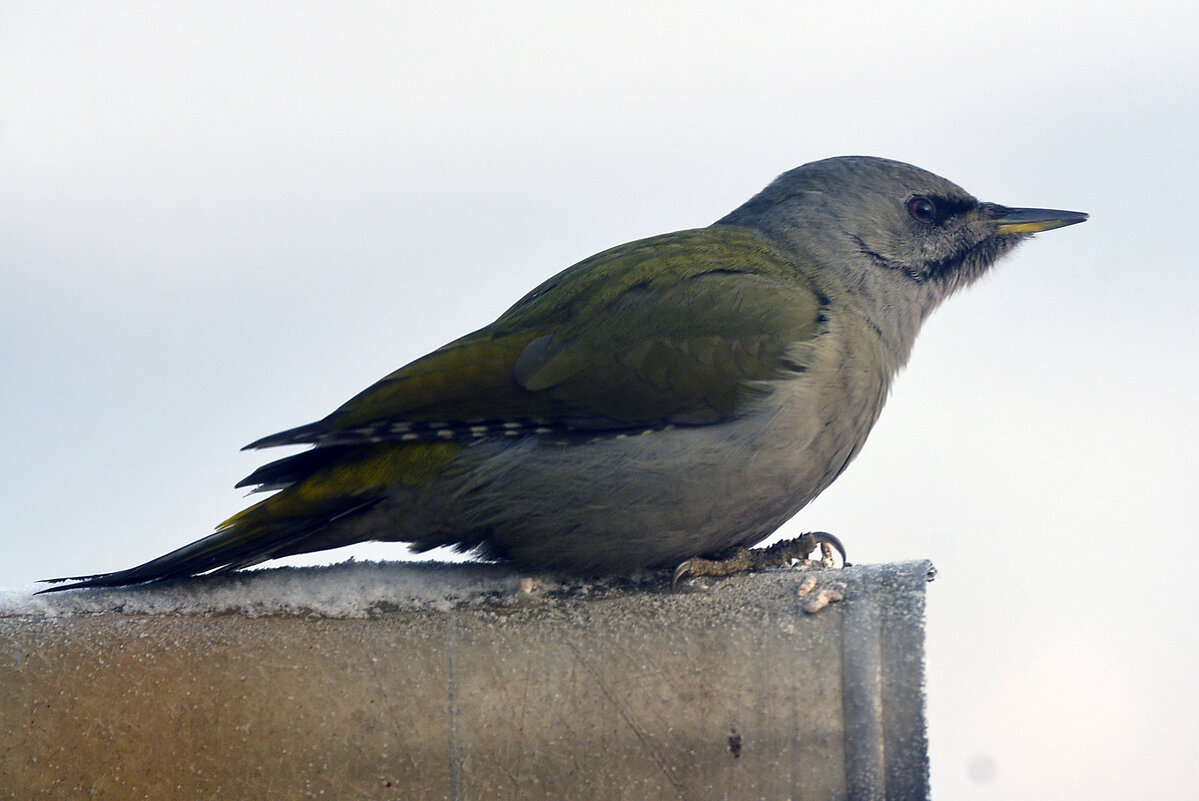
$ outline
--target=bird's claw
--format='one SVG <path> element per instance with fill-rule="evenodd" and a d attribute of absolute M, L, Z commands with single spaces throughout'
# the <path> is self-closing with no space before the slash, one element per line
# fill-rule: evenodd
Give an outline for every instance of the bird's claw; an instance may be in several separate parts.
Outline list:
<path fill-rule="evenodd" d="M 793 539 L 781 541 L 766 548 L 757 549 L 739 548 L 726 552 L 717 559 L 694 557 L 679 564 L 675 569 L 672 577 L 671 588 L 675 588 L 684 576 L 726 576 L 744 572 L 758 571 L 776 567 L 818 567 L 832 567 L 835 563 L 833 556 L 834 549 L 839 555 L 843 566 L 849 566 L 844 546 L 837 537 L 827 532 L 808 532 Z M 820 560 L 810 560 L 807 556 L 817 549 L 821 552 Z"/>
<path fill-rule="evenodd" d="M 674 570 L 671 583 L 672 590 L 675 588 L 679 580 L 686 575 L 692 570 L 692 564 L 694 560 L 690 559 L 679 564 Z"/>

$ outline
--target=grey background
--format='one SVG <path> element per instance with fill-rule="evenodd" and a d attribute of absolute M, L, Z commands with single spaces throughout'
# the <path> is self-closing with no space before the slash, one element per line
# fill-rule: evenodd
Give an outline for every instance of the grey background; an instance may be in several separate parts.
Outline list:
<path fill-rule="evenodd" d="M 929 593 L 928 684 L 933 793 L 945 799 L 1189 798 L 1193 792 L 1199 715 L 1195 564 L 1196 343 L 1198 13 L 1182 3 L 1011 2 L 984 5 L 920 2 L 809 9 L 793 2 L 690 5 L 416 4 L 0 4 L 0 587 L 24 588 L 40 577 L 124 568 L 203 535 L 246 502 L 231 486 L 264 458 L 236 450 L 255 437 L 318 418 L 384 373 L 493 318 L 541 279 L 602 248 L 647 235 L 711 223 L 784 170 L 812 159 L 853 152 L 899 158 L 942 174 L 988 201 L 1090 211 L 1091 222 L 1040 236 L 931 318 L 866 450 L 848 473 L 780 533 L 827 528 L 845 539 L 855 562 L 932 558 L 941 574 Z M 402 548 L 367 546 L 357 556 L 395 558 Z"/>

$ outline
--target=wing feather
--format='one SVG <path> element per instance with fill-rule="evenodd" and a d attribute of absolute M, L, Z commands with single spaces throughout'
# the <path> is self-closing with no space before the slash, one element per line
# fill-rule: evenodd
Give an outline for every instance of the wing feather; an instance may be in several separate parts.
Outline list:
<path fill-rule="evenodd" d="M 305 443 L 337 445 L 385 441 L 423 441 L 520 432 L 592 432 L 624 428 L 713 423 L 735 417 L 762 383 L 803 367 L 793 362 L 794 346 L 817 336 L 827 301 L 800 269 L 753 232 L 727 225 L 645 239 L 598 254 L 546 281 L 493 323 L 395 371 L 320 421 L 259 440 L 247 447 Z"/>

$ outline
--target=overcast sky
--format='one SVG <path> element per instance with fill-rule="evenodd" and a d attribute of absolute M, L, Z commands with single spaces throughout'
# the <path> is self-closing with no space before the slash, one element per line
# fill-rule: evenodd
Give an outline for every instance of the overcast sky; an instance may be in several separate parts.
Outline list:
<path fill-rule="evenodd" d="M 1192 799 L 1199 732 L 1196 512 L 1199 270 L 1198 207 L 1199 13 L 1187 2 L 1083 2 L 772 4 L 741 1 L 721 4 L 440 3 L 423 10 L 390 3 L 0 3 L 0 587 L 23 588 L 42 577 L 123 569 L 197 538 L 247 502 L 232 486 L 265 458 L 237 450 L 254 438 L 318 418 L 388 371 L 492 319 L 543 278 L 609 245 L 715 221 L 787 168 L 830 155 L 869 154 L 906 160 L 948 177 L 987 201 L 1089 211 L 1090 222 L 1039 236 L 931 318 L 869 444 L 845 476 L 782 531 L 834 530 L 860 563 L 931 557 L 941 573 L 929 591 L 928 684 L 934 794 L 952 799 Z"/>

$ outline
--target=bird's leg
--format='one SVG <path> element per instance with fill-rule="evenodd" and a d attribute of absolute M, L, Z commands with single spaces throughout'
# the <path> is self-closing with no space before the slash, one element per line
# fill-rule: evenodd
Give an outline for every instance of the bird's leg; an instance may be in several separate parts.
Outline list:
<path fill-rule="evenodd" d="M 833 556 L 834 549 L 840 555 L 843 566 L 847 566 L 846 551 L 838 538 L 828 532 L 807 532 L 795 538 L 778 542 L 766 548 L 737 548 L 727 552 L 718 559 L 694 558 L 686 560 L 675 569 L 672 580 L 672 588 L 685 576 L 726 576 L 738 573 L 759 571 L 774 567 L 793 567 L 803 568 L 816 567 L 832 567 L 835 563 Z M 820 560 L 808 559 L 808 555 L 819 548 L 821 555 Z"/>

